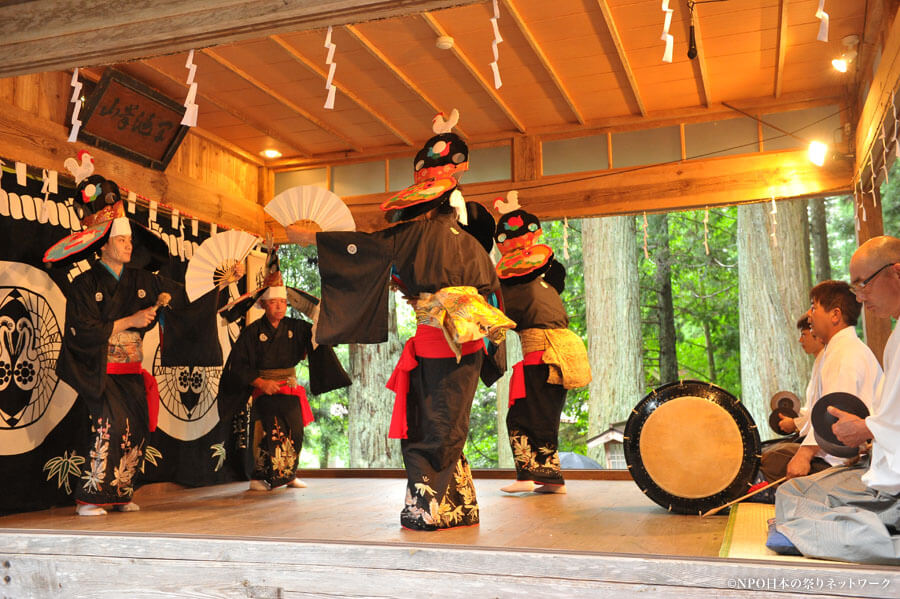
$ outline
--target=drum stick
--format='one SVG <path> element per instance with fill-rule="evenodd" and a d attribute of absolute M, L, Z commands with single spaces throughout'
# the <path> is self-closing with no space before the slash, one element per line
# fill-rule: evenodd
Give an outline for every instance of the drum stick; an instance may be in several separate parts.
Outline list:
<path fill-rule="evenodd" d="M 785 481 L 788 478 L 785 476 L 765 486 L 759 488 L 719 507 L 710 510 L 702 514 L 701 513 L 701 518 L 706 516 L 713 515 L 728 507 L 744 500 L 756 494 L 773 487 Z"/>
<path fill-rule="evenodd" d="M 158 296 L 156 303 L 154 306 L 155 310 L 161 307 L 168 307 L 171 300 L 171 295 L 165 292 L 161 292 Z"/>

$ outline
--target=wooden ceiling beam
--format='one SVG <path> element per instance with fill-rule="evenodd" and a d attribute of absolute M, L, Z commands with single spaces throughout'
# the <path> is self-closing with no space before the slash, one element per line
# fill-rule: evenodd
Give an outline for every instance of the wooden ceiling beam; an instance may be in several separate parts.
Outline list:
<path fill-rule="evenodd" d="M 656 165 L 542 177 L 528 181 L 510 181 L 466 184 L 466 201 L 477 201 L 489 207 L 493 199 L 514 188 L 519 191 L 519 200 L 523 207 L 543 220 L 676 211 L 768 201 L 774 196 L 778 199 L 814 197 L 847 193 L 851 190 L 852 165 L 847 161 L 835 161 L 818 168 L 808 160 L 807 150 L 782 151 L 682 161 Z M 372 230 L 385 226 L 379 205 L 391 194 L 381 194 L 344 197 L 360 230 Z"/>
<path fill-rule="evenodd" d="M 351 25 L 347 25 L 343 28 L 349 33 L 376 59 L 389 71 L 397 78 L 415 95 L 426 104 L 436 113 L 450 114 L 450 109 L 442 110 L 434 100 L 430 97 L 419 87 L 370 40 L 360 31 L 358 27 Z M 456 126 L 455 129 L 460 136 L 464 138 L 468 137 L 463 128 Z"/>
<path fill-rule="evenodd" d="M 340 83 L 335 79 L 333 83 L 335 87 L 381 124 L 403 142 L 410 146 L 414 145 L 412 139 L 402 132 L 386 117 L 378 112 L 368 104 L 362 100 L 359 96 Z M 277 35 L 273 35 L 268 38 L 276 43 L 296 61 L 321 77 L 326 82 L 328 73 L 303 55 L 295 48 L 289 44 L 281 37 Z"/>
<path fill-rule="evenodd" d="M 647 112 L 639 92 L 637 82 L 629 61 L 610 8 L 608 4 L 607 0 L 596 0 L 600 9 L 614 46 L 620 63 L 624 71 L 633 97 L 641 116 L 646 116 Z"/>
<path fill-rule="evenodd" d="M 512 0 L 502 0 L 505 7 L 522 34 L 548 74 L 562 97 L 572 112 L 579 124 L 584 124 L 585 120 L 581 111 L 577 106 L 571 94 L 566 87 L 561 77 L 553 66 L 544 52 L 542 47 L 528 27 Z"/>
<path fill-rule="evenodd" d="M 785 61 L 785 56 L 787 48 L 787 10 L 788 0 L 780 0 L 779 8 L 778 29 L 776 55 L 776 62 L 774 88 L 774 98 L 780 98 L 783 88 L 783 73 Z"/>
<path fill-rule="evenodd" d="M 362 147 L 347 136 L 341 133 L 279 92 L 229 61 L 213 50 L 206 49 L 201 52 L 237 76 L 243 79 L 259 90 L 268 95 L 283 105 L 310 122 L 317 127 L 341 140 L 358 153 L 362 151 Z"/>
<path fill-rule="evenodd" d="M 701 97 L 701 101 L 704 106 L 708 107 L 713 103 L 710 87 L 710 80 L 705 60 L 705 55 L 702 38 L 698 8 L 695 7 L 693 12 L 687 23 L 687 34 L 689 40 L 690 32 L 690 26 L 693 22 L 694 28 L 694 36 L 697 53 L 696 57 L 690 61 L 694 63 L 695 77 L 699 78 Z"/>
<path fill-rule="evenodd" d="M 572 124 L 565 127 L 547 127 L 530 129 L 530 134 L 546 141 L 673 126 L 734 118 L 739 116 L 734 110 L 717 103 L 708 108 L 694 107 L 668 111 L 653 111 L 645 117 L 633 115 L 589 122 L 584 126 Z M 840 111 L 847 111 L 846 98 L 832 88 L 808 92 L 794 92 L 784 95 L 777 101 L 770 93 L 763 97 L 734 103 L 740 109 L 756 114 L 775 113 L 831 105 L 836 105 Z M 409 148 L 398 146 L 362 156 L 336 152 L 318 155 L 308 159 L 284 158 L 266 162 L 269 167 L 280 171 L 302 168 L 315 168 L 324 166 L 411 157 Z M 469 149 L 510 145 L 516 137 L 507 132 L 495 138 L 469 142 Z"/>
<path fill-rule="evenodd" d="M 308 158 L 311 154 L 303 145 L 285 135 L 270 128 L 260 120 L 256 119 L 237 109 L 228 105 L 217 98 L 216 99 L 199 91 L 197 95 L 198 104 L 212 106 L 228 114 L 263 134 L 281 143 L 301 157 Z M 184 87 L 188 87 L 184 81 L 173 76 L 162 69 L 145 60 L 139 63 L 150 69 L 161 76 Z"/>
<path fill-rule="evenodd" d="M 129 0 L 98 0 L 91 2 L 76 0 L 32 0 L 28 2 L 1 2 L 0 10 L 0 78 L 77 67 L 123 62 L 225 44 L 272 34 L 302 31 L 409 15 L 480 2 L 484 0 L 302 0 L 193 0 L 156 0 L 152 2 L 133 2 Z"/>
<path fill-rule="evenodd" d="M 892 24 L 884 42 L 881 58 L 862 108 L 856 128 L 855 158 L 856 162 L 854 181 L 858 178 L 866 167 L 870 152 L 881 130 L 881 125 L 888 109 L 894 100 L 894 91 L 900 81 L 900 15 L 895 11 Z"/>
<path fill-rule="evenodd" d="M 520 120 L 500 96 L 498 92 L 494 89 L 493 84 L 483 77 L 474 64 L 459 48 L 455 43 L 450 49 L 453 54 L 463 65 L 520 133 L 525 133 L 526 131 L 524 126 Z M 434 16 L 428 13 L 423 13 L 422 17 L 435 33 L 438 36 L 444 36 L 448 35 L 445 29 L 440 24 Z"/>

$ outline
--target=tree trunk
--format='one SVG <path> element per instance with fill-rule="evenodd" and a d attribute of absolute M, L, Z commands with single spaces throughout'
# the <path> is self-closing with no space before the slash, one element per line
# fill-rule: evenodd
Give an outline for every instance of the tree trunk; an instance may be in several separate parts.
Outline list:
<path fill-rule="evenodd" d="M 504 375 L 497 382 L 497 396 L 496 400 L 497 414 L 497 432 L 498 468 L 514 468 L 513 454 L 509 442 L 508 431 L 506 425 L 506 418 L 508 411 L 508 402 L 511 376 L 514 364 L 522 360 L 521 344 L 517 334 L 513 332 L 508 332 L 506 338 L 507 369 Z"/>
<path fill-rule="evenodd" d="M 796 339 L 796 320 L 809 307 L 809 262 L 804 256 L 803 232 L 807 217 L 805 200 L 778 201 L 775 227 L 777 243 L 772 238 L 773 227 L 770 202 L 738 206 L 738 241 L 739 297 L 742 401 L 756 422 L 762 439 L 773 436 L 766 424 L 770 410 L 769 401 L 773 393 L 787 389 L 802 397 L 810 373 L 811 363 Z"/>
<path fill-rule="evenodd" d="M 397 331 L 396 308 L 394 294 L 390 294 L 390 311 L 389 336 L 388 342 L 371 345 L 349 344 L 349 374 L 353 384 L 348 388 L 349 398 L 348 434 L 349 438 L 350 468 L 381 468 L 402 467 L 402 458 L 398 440 L 388 438 L 388 434 L 395 395 L 384 387 L 402 350 Z"/>
<path fill-rule="evenodd" d="M 589 423 L 588 436 L 592 437 L 606 430 L 612 423 L 624 420 L 644 394 L 644 380 L 638 280 L 638 249 L 635 236 L 634 216 L 616 216 L 612 217 L 584 219 L 582 229 L 584 268 L 584 281 L 589 357 L 593 378 L 589 388 Z M 604 448 L 589 449 L 589 456 L 601 463 L 605 463 Z"/>
<path fill-rule="evenodd" d="M 816 198 L 808 200 L 810 219 L 810 235 L 813 251 L 813 262 L 815 269 L 815 275 L 814 284 L 832 278 L 827 233 L 825 198 Z"/>
<path fill-rule="evenodd" d="M 659 324 L 659 371 L 660 383 L 665 384 L 679 379 L 676 343 L 676 335 L 671 275 L 671 256 L 669 244 L 668 217 L 666 213 L 648 216 L 648 232 L 654 246 L 652 258 L 656 266 L 654 280 L 657 297 L 657 316 Z"/>

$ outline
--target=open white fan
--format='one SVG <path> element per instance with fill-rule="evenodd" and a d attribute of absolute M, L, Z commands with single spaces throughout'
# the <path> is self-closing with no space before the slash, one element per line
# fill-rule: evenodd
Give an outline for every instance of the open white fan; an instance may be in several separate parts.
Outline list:
<path fill-rule="evenodd" d="M 355 231 L 355 223 L 349 209 L 335 193 L 319 187 L 306 185 L 290 188 L 280 193 L 265 205 L 265 211 L 283 226 L 293 225 L 299 229 L 313 232 L 326 231 Z"/>
<path fill-rule="evenodd" d="M 253 246 L 260 242 L 260 238 L 247 232 L 232 230 L 228 230 L 212 236 L 203 242 L 189 261 L 185 277 L 185 289 L 189 300 L 193 301 L 215 288 L 237 281 L 240 277 L 236 276 L 235 269 L 246 257 Z"/>

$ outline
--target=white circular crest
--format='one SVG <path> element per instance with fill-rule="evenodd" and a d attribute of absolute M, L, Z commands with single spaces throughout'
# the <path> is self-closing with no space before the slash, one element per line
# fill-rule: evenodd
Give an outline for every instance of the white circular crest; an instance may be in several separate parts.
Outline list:
<path fill-rule="evenodd" d="M 46 437 L 68 413 L 75 401 L 77 394 L 70 386 L 58 379 L 55 370 L 60 348 L 65 315 L 65 299 L 61 291 L 45 272 L 24 263 L 0 261 L 0 312 L 4 313 L 0 320 L 7 320 L 5 328 L 0 321 L 0 328 L 8 330 L 8 326 L 14 326 L 17 343 L 0 343 L 1 361 L 9 363 L 12 368 L 9 379 L 0 394 L 30 392 L 27 404 L 19 408 L 16 402 L 2 401 L 7 410 L 0 409 L 0 455 L 15 455 L 29 452 L 40 445 Z M 7 313 L 7 308 L 28 312 L 14 319 Z"/>
<path fill-rule="evenodd" d="M 97 291 L 95 295 L 95 299 L 98 303 L 99 302 L 103 300 L 103 296 L 102 292 Z"/>
<path fill-rule="evenodd" d="M 356 245 L 351 243 L 352 244 L 348 244 L 347 249 L 348 254 L 353 255 L 357 253 L 358 249 Z"/>
<path fill-rule="evenodd" d="M 144 299 L 146 296 L 147 295 L 145 290 L 143 289 L 138 289 L 137 295 L 139 299 Z"/>

